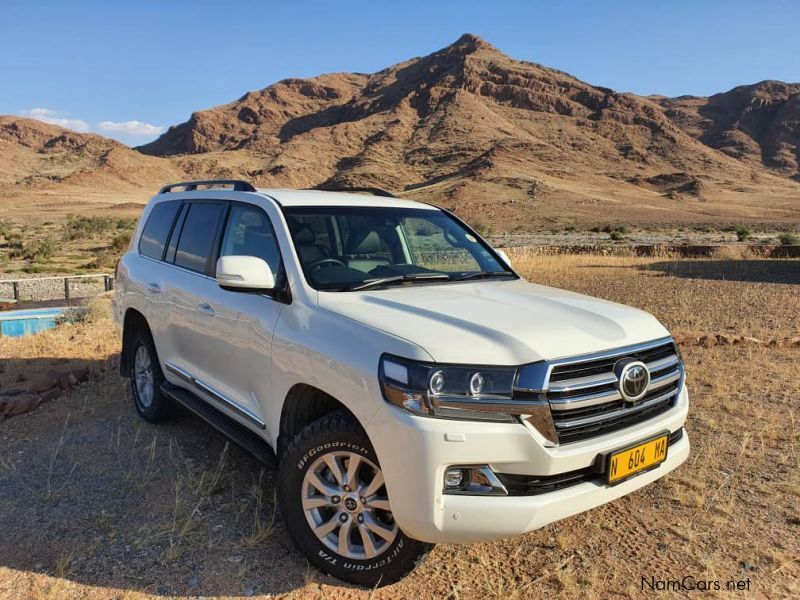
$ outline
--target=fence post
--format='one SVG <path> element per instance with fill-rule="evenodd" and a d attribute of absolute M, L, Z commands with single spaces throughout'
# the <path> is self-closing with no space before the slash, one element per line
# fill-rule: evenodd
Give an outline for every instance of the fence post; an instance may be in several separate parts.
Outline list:
<path fill-rule="evenodd" d="M 12 281 L 13 292 L 13 296 L 14 300 L 18 302 L 19 300 L 19 282 L 15 281 L 13 283 Z"/>
<path fill-rule="evenodd" d="M 66 300 L 70 300 L 70 295 L 69 278 L 65 277 L 64 280 L 64 288 L 65 298 Z"/>

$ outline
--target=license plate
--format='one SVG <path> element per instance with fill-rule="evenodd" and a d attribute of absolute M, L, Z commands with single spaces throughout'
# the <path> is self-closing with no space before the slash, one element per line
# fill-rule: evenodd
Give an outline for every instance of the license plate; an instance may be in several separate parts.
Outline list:
<path fill-rule="evenodd" d="M 608 462 L 607 479 L 608 483 L 613 485 L 641 472 L 653 468 L 666 460 L 669 441 L 669 433 L 664 433 L 655 438 L 615 452 L 611 454 Z"/>

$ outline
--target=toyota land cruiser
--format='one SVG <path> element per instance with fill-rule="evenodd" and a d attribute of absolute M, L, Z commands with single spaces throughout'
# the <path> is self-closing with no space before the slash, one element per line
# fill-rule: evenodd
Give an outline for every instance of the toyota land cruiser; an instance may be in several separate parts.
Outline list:
<path fill-rule="evenodd" d="M 308 190 L 256 190 L 248 182 L 215 180 L 167 185 L 147 205 L 129 248 L 118 265 L 115 314 L 122 327 L 121 373 L 129 377 L 136 410 L 149 423 L 173 418 L 177 404 L 191 410 L 264 462 L 278 464 L 278 502 L 287 531 L 313 564 L 343 580 L 370 586 L 392 583 L 411 571 L 436 542 L 470 542 L 514 536 L 621 497 L 667 474 L 688 458 L 689 442 L 683 427 L 689 405 L 683 366 L 676 344 L 655 317 L 633 308 L 524 281 L 506 258 L 450 212 L 370 188 L 343 192 Z"/>

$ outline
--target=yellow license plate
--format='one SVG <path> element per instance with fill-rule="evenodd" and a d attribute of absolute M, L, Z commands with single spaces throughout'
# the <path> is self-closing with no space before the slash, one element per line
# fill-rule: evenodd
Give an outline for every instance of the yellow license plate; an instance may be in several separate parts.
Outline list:
<path fill-rule="evenodd" d="M 608 465 L 608 476 L 607 480 L 609 484 L 616 484 L 636 474 L 654 467 L 666 460 L 669 441 L 669 433 L 664 433 L 655 438 L 628 448 L 611 453 Z"/>

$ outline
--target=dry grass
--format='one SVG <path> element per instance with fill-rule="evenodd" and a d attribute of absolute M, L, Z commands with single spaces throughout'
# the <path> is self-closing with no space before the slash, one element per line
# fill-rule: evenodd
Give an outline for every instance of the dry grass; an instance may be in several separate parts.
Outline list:
<path fill-rule="evenodd" d="M 798 349 L 737 346 L 683 349 L 692 401 L 688 426 L 693 455 L 679 470 L 629 497 L 514 539 L 468 546 L 439 545 L 418 571 L 400 583 L 381 590 L 357 590 L 314 571 L 291 546 L 274 504 L 275 477 L 196 419 L 186 418 L 168 426 L 151 427 L 138 421 L 114 368 L 100 369 L 92 384 L 0 427 L 0 597 L 12 599 L 77 597 L 95 599 L 164 595 L 234 597 L 251 593 L 310 598 L 576 598 L 643 597 L 641 578 L 673 579 L 691 575 L 698 579 L 751 580 L 750 597 L 785 598 L 800 595 L 800 431 Z M 771 267 L 723 261 L 721 271 L 737 278 L 709 279 L 701 261 L 627 257 L 588 256 L 516 257 L 515 265 L 533 280 L 630 303 L 652 311 L 673 329 L 727 330 L 756 335 L 777 331 L 799 331 L 800 298 L 797 285 L 751 279 L 791 274 L 798 262 L 774 261 Z M 56 356 L 91 358 L 106 366 L 118 343 L 110 325 L 103 320 L 64 327 L 26 340 L 0 340 L 0 353 L 19 366 Z M 48 486 L 57 491 L 48 501 Z"/>

